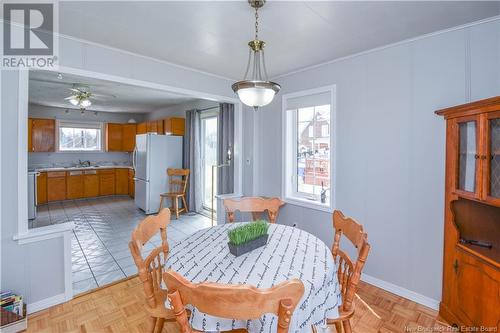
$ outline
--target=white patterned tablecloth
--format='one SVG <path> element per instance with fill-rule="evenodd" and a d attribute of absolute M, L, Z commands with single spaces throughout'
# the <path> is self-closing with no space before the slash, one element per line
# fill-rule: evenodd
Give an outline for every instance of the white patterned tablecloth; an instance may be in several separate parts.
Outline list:
<path fill-rule="evenodd" d="M 198 231 L 172 247 L 165 266 L 176 271 L 195 284 L 206 281 L 229 284 L 248 284 L 261 288 L 268 288 L 290 279 L 297 278 L 303 282 L 305 289 L 304 295 L 293 314 L 289 332 L 310 332 L 312 324 L 324 324 L 325 318 L 338 318 L 338 306 L 342 303 L 337 279 L 336 268 L 329 248 L 315 236 L 297 228 L 276 224 L 270 224 L 268 244 L 237 258 L 229 253 L 227 231 L 242 224 L 240 223 L 230 223 Z M 250 332 L 276 332 L 277 316 L 268 313 L 257 320 L 242 321 L 213 317 L 192 309 L 190 321 L 194 329 L 210 332 L 215 332 L 247 327 Z"/>

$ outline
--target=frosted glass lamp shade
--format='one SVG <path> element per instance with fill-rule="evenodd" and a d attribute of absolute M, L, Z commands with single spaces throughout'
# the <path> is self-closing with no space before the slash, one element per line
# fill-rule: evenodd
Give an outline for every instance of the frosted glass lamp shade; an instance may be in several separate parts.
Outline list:
<path fill-rule="evenodd" d="M 239 98 L 243 104 L 250 106 L 255 108 L 264 106 L 270 103 L 273 99 L 276 94 L 280 89 L 279 85 L 273 82 L 267 81 L 240 81 L 235 83 L 232 87 L 234 92 L 237 93 Z"/>

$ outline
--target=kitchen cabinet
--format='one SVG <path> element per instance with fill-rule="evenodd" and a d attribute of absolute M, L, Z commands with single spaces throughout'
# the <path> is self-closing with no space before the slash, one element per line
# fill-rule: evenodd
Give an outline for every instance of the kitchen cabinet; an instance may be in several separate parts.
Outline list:
<path fill-rule="evenodd" d="M 123 137 L 122 132 L 122 124 L 108 123 L 106 125 L 106 151 L 122 151 L 122 141 Z"/>
<path fill-rule="evenodd" d="M 32 118 L 28 122 L 28 136 L 29 151 L 34 152 L 55 152 L 55 119 L 38 119 Z"/>
<path fill-rule="evenodd" d="M 67 187 L 66 189 L 67 195 L 67 199 L 78 199 L 84 197 L 84 178 L 83 171 L 68 171 L 66 177 L 66 183 Z"/>
<path fill-rule="evenodd" d="M 173 117 L 164 120 L 164 130 L 165 134 L 170 135 L 174 135 L 183 136 L 185 133 L 185 119 L 183 118 L 177 118 Z"/>
<path fill-rule="evenodd" d="M 86 170 L 85 169 L 83 178 L 84 186 L 84 197 L 86 198 L 99 196 L 99 175 L 98 175 L 96 170 Z"/>
<path fill-rule="evenodd" d="M 45 172 L 40 172 L 37 177 L 37 204 L 41 205 L 47 203 L 47 173 Z"/>
<path fill-rule="evenodd" d="M 147 133 L 148 129 L 147 127 L 147 123 L 145 122 L 137 124 L 136 133 L 139 134 L 143 134 Z"/>
<path fill-rule="evenodd" d="M 66 172 L 62 171 L 57 171 L 53 172 L 47 172 L 47 198 L 48 202 L 59 201 L 66 199 Z"/>
<path fill-rule="evenodd" d="M 124 168 L 118 168 L 116 169 L 115 170 L 115 194 L 118 195 L 126 195 L 129 193 L 128 190 L 128 169 Z"/>
<path fill-rule="evenodd" d="M 134 151 L 135 147 L 136 127 L 138 126 L 135 124 L 123 124 L 122 127 L 122 151 L 129 152 L 130 152 Z"/>
<path fill-rule="evenodd" d="M 115 173 L 114 169 L 107 169 L 105 170 L 98 170 L 99 180 L 99 196 L 114 195 L 115 193 Z"/>
<path fill-rule="evenodd" d="M 135 181 L 134 183 L 135 172 L 133 169 L 129 169 L 128 172 L 128 193 L 130 197 L 134 198 L 135 196 Z"/>

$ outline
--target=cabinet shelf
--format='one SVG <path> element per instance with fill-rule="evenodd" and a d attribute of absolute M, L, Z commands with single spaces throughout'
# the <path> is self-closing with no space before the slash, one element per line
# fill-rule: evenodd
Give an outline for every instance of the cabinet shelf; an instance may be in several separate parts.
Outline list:
<path fill-rule="evenodd" d="M 487 263 L 492 265 L 498 269 L 500 269 L 500 249 L 496 247 L 490 249 L 474 245 L 457 243 L 456 245 L 457 249 L 461 250 L 469 254 L 474 256 Z"/>

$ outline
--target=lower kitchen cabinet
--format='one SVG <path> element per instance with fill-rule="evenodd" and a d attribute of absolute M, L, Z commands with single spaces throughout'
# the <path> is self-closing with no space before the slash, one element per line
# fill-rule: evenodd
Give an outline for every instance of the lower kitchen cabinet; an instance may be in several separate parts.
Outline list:
<path fill-rule="evenodd" d="M 83 171 L 68 171 L 67 174 L 66 182 L 67 186 L 67 199 L 78 199 L 84 197 L 84 178 Z"/>
<path fill-rule="evenodd" d="M 115 169 L 115 194 L 118 195 L 127 195 L 128 193 L 128 169 L 122 168 L 117 168 L 119 169 Z"/>
<path fill-rule="evenodd" d="M 40 172 L 38 176 L 37 177 L 37 204 L 46 204 L 47 202 L 47 173 L 45 172 Z"/>
<path fill-rule="evenodd" d="M 47 172 L 47 198 L 49 202 L 65 200 L 66 198 L 66 172 L 62 171 L 58 171 L 54 172 Z"/>
<path fill-rule="evenodd" d="M 99 175 L 98 175 L 96 170 L 86 170 L 83 177 L 84 179 L 84 196 L 85 198 L 92 197 L 97 197 L 99 194 Z"/>
<path fill-rule="evenodd" d="M 135 181 L 134 183 L 135 172 L 133 169 L 129 169 L 128 174 L 128 193 L 130 197 L 134 198 L 135 196 Z"/>
<path fill-rule="evenodd" d="M 115 173 L 114 169 L 108 169 L 104 170 L 100 170 L 98 171 L 99 177 L 99 196 L 114 195 L 115 193 Z"/>

